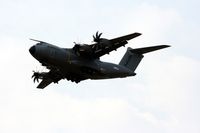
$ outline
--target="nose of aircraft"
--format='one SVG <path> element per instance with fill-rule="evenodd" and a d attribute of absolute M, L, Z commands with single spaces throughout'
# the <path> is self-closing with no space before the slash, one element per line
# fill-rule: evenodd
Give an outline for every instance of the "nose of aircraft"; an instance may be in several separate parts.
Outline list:
<path fill-rule="evenodd" d="M 29 50 L 29 52 L 32 54 L 30 55 L 34 55 L 34 54 L 36 50 L 35 46 L 32 46 Z"/>

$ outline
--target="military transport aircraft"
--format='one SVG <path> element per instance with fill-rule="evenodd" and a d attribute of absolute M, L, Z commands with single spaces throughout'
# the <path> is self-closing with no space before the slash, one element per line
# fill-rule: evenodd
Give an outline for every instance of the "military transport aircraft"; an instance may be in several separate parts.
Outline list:
<path fill-rule="evenodd" d="M 33 71 L 33 75 L 32 77 L 34 82 L 37 81 L 38 83 L 40 78 L 43 81 L 36 87 L 42 89 L 52 83 L 57 83 L 62 79 L 66 79 L 78 83 L 83 80 L 90 79 L 103 79 L 118 78 L 122 78 L 136 75 L 135 70 L 143 57 L 143 54 L 153 51 L 168 47 L 168 45 L 161 45 L 135 49 L 129 48 L 127 50 L 120 62 L 116 64 L 100 61 L 100 57 L 106 54 L 108 54 L 112 51 L 128 43 L 128 41 L 136 37 L 141 35 L 141 33 L 134 33 L 120 37 L 115 38 L 113 39 L 109 39 L 101 38 L 102 33 L 96 32 L 96 35 L 93 35 L 93 44 L 75 44 L 73 48 L 61 48 L 43 41 L 32 39 L 31 40 L 38 42 L 36 45 L 32 46 L 29 50 L 32 56 L 40 62 L 42 66 L 44 66 L 50 71 L 46 72 L 39 72 Z"/>

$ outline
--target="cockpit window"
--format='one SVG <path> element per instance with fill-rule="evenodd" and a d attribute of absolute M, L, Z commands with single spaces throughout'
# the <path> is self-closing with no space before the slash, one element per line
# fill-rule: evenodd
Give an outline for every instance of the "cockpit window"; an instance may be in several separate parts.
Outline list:
<path fill-rule="evenodd" d="M 35 45 L 42 45 L 42 43 L 38 43 Z"/>

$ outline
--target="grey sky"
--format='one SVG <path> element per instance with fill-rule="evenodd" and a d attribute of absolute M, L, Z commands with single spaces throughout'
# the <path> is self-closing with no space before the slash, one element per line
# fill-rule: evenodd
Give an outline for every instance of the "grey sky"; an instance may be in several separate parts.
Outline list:
<path fill-rule="evenodd" d="M 137 132 L 144 133 L 148 132 L 161 133 L 174 133 L 179 132 L 186 133 L 190 132 L 199 133 L 200 131 L 199 125 L 200 121 L 200 107 L 199 103 L 200 99 L 199 80 L 200 56 L 199 51 L 200 47 L 199 34 L 199 22 L 200 24 L 199 8 L 200 2 L 196 0 L 178 0 L 160 1 L 156 0 L 144 1 L 139 0 L 107 1 L 103 0 L 99 1 L 86 0 L 84 1 L 76 0 L 72 1 L 56 0 L 45 0 L 41 1 L 37 0 L 0 0 L 0 59 L 1 63 L 0 70 L 1 75 L 0 78 L 1 85 L 0 90 L 0 133 L 6 133 L 19 132 L 23 133 L 27 132 L 34 133 L 58 133 L 66 132 L 73 133 L 98 133 L 102 132 L 107 133 L 113 132 L 118 133 L 128 133 Z M 51 85 L 44 90 L 35 89 L 36 85 L 31 81 L 32 69 L 41 69 L 38 62 L 32 58 L 28 51 L 29 47 L 35 43 L 27 39 L 32 38 L 39 39 L 64 47 L 72 47 L 74 41 L 78 42 L 91 43 L 92 35 L 98 30 L 103 33 L 103 37 L 111 38 L 126 34 L 133 32 L 141 32 L 143 35 L 129 42 L 126 48 L 121 48 L 117 51 L 103 57 L 102 60 L 118 63 L 126 50 L 127 47 L 140 47 L 161 44 L 168 44 L 173 46 L 171 48 L 146 55 L 137 70 L 137 76 L 131 78 L 96 81 L 86 80 L 77 85 L 73 83 L 62 80 L 59 84 Z"/>

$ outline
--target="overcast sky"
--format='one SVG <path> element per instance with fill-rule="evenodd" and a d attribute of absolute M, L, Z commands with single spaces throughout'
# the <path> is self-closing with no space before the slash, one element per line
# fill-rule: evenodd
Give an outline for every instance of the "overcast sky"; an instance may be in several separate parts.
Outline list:
<path fill-rule="evenodd" d="M 200 20 L 200 2 L 197 0 L 170 0 L 166 1 L 156 0 L 122 0 L 124 1 L 104 0 L 99 1 L 91 0 L 75 0 L 71 1 L 67 0 L 0 0 L 0 75 L 0 133 L 11 133 L 15 132 L 24 133 L 95 133 L 169 133 L 186 133 L 190 132 L 195 133 L 200 133 L 200 90 L 199 86 L 200 64 L 200 38 L 199 40 L 200 30 L 199 26 Z M 66 81 L 60 81 L 59 84 L 52 84 L 43 90 L 36 89 L 37 84 L 34 84 L 31 78 L 32 74 L 32 70 L 43 70 L 39 63 L 30 55 L 28 50 L 35 42 L 30 41 L 29 38 L 33 38 L 52 43 L 61 47 L 73 47 L 73 42 L 91 43 L 93 34 L 97 31 L 103 32 L 103 38 L 112 38 L 127 34 L 134 32 L 139 32 L 143 35 L 130 41 L 126 47 L 103 57 L 102 60 L 117 63 L 120 61 L 127 47 L 140 47 L 163 44 L 172 46 L 172 47 L 152 53 L 147 54 L 140 64 L 136 71 L 137 75 L 129 78 L 95 81 L 87 80 L 77 84 Z"/>

